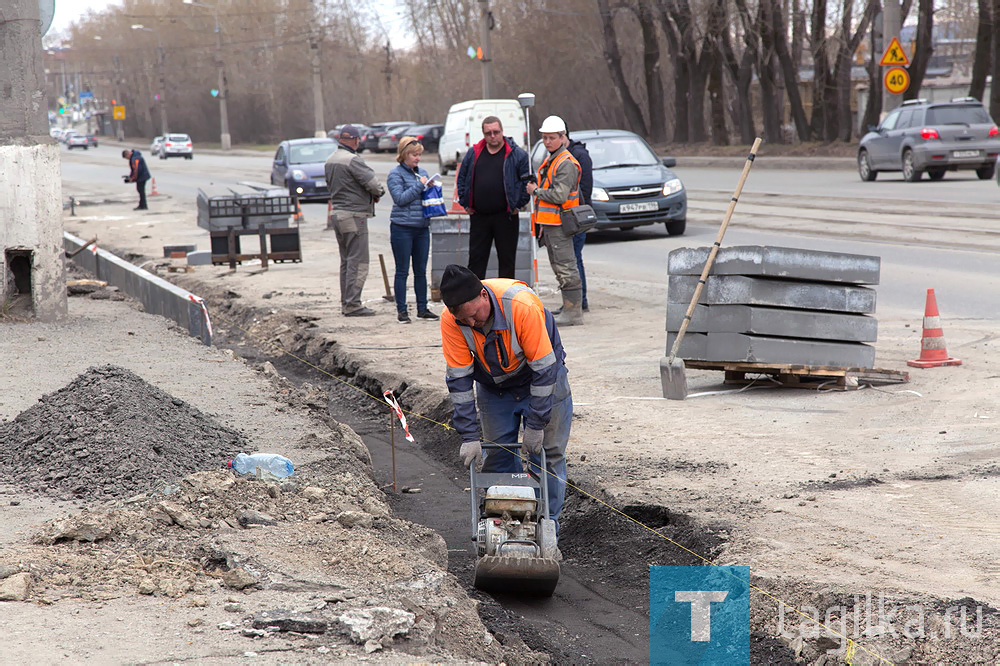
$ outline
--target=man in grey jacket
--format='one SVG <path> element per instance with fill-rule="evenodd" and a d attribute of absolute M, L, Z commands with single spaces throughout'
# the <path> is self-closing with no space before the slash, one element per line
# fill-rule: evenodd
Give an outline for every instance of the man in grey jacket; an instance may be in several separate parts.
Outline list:
<path fill-rule="evenodd" d="M 345 125 L 338 136 L 339 148 L 330 155 L 325 164 L 325 174 L 331 194 L 331 217 L 326 228 L 333 228 L 337 238 L 340 254 L 340 279 L 342 314 L 349 317 L 374 315 L 375 311 L 362 305 L 361 293 L 369 271 L 369 247 L 367 219 L 374 216 L 374 204 L 386 193 L 372 170 L 357 153 L 360 136 L 356 126 Z"/>

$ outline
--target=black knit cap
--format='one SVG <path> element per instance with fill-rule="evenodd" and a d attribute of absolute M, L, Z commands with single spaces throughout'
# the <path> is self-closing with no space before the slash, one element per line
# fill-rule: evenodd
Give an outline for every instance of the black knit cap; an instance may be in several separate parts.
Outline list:
<path fill-rule="evenodd" d="M 448 308 L 454 308 L 472 300 L 480 294 L 483 286 L 479 278 L 467 267 L 455 264 L 450 264 L 444 270 L 440 284 L 440 292 L 443 301 Z"/>

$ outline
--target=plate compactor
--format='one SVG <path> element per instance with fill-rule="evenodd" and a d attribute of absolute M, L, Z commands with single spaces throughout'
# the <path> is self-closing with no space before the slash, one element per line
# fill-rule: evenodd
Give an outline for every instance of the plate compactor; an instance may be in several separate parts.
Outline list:
<path fill-rule="evenodd" d="M 470 466 L 470 479 L 472 540 L 476 545 L 478 558 L 475 569 L 475 587 L 485 591 L 535 596 L 551 596 L 558 582 L 560 571 L 555 522 L 549 518 L 548 489 L 544 472 L 537 474 L 530 471 L 515 473 L 477 472 L 475 462 Z M 483 449 L 506 449 L 517 452 L 519 444 L 500 445 L 484 443 Z M 544 449 L 540 460 L 542 471 L 547 469 Z M 536 490 L 542 495 L 539 501 Z"/>

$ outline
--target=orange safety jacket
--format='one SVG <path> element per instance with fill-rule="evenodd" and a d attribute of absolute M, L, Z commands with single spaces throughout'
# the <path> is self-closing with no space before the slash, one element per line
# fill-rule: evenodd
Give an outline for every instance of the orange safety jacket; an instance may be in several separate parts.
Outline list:
<path fill-rule="evenodd" d="M 556 204 L 537 198 L 535 209 L 532 220 L 534 224 L 550 225 L 552 226 L 561 225 L 561 212 L 580 205 L 579 188 L 580 179 L 582 172 L 579 163 L 568 150 L 562 149 L 553 157 L 550 152 L 539 168 L 537 178 L 539 185 L 539 189 L 552 189 L 555 175 L 561 165 L 568 160 L 576 166 L 577 174 L 576 183 L 563 204 Z"/>
<path fill-rule="evenodd" d="M 499 393 L 509 391 L 517 395 L 530 395 L 529 409 L 525 419 L 527 427 L 541 430 L 548 424 L 555 385 L 566 356 L 552 314 L 545 308 L 537 295 L 523 282 L 510 279 L 483 279 L 492 306 L 493 322 L 488 333 L 458 322 L 450 311 L 446 310 L 441 315 L 442 346 L 447 365 L 446 382 L 454 406 L 453 425 L 465 441 L 481 439 L 475 404 L 474 382 L 479 384 L 479 389 Z"/>

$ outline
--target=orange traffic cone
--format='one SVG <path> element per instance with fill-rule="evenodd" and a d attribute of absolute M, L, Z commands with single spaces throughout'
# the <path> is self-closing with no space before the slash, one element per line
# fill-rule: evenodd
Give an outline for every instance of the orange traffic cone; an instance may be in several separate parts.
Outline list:
<path fill-rule="evenodd" d="M 152 188 L 150 194 L 150 196 L 156 196 L 160 194 L 157 189 L 155 177 L 153 178 L 152 179 Z"/>
<path fill-rule="evenodd" d="M 934 289 L 927 289 L 925 312 L 923 320 L 923 327 L 920 358 L 906 362 L 910 367 L 927 368 L 940 366 L 961 365 L 963 361 L 948 356 L 938 310 Z"/>
<path fill-rule="evenodd" d="M 296 207 L 296 211 L 293 217 L 294 221 L 298 222 L 303 221 L 304 217 L 299 200 L 296 197 L 295 201 Z"/>
<path fill-rule="evenodd" d="M 457 175 L 456 173 L 455 184 L 451 205 L 448 211 L 448 215 L 465 215 L 467 214 L 464 208 L 459 204 L 459 198 L 457 180 Z"/>

